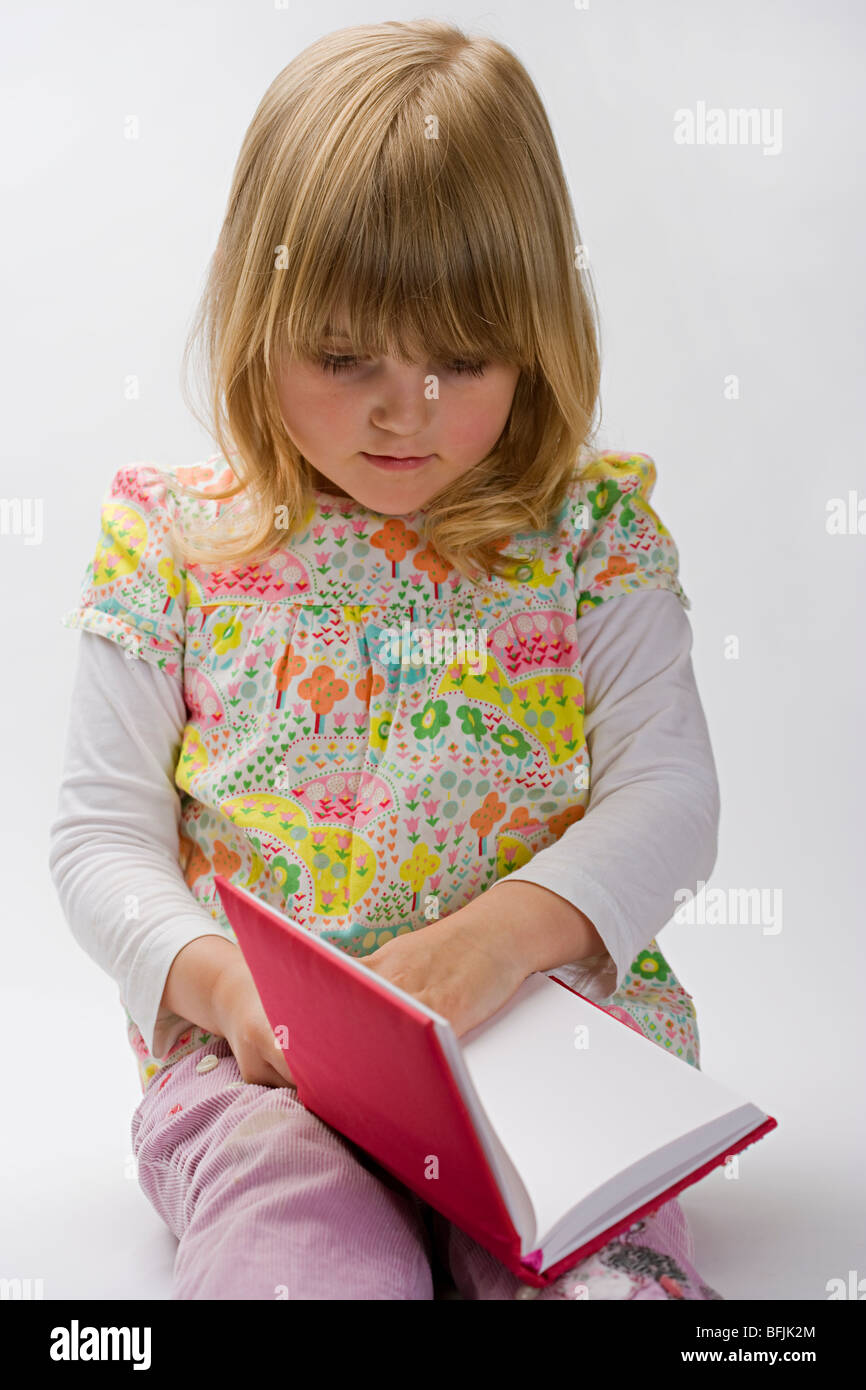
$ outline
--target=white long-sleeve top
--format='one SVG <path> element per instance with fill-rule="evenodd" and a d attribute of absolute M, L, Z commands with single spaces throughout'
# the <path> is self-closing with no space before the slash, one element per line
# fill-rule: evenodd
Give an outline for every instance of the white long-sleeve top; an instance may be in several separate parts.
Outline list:
<path fill-rule="evenodd" d="M 508 878 L 537 883 L 572 903 L 592 921 L 607 948 L 604 955 L 550 970 L 595 1000 L 605 999 L 620 986 L 630 964 L 674 914 L 676 892 L 708 879 L 716 858 L 719 792 L 711 744 L 691 662 L 692 629 L 678 598 L 669 590 L 649 589 L 611 598 L 578 620 L 577 639 L 582 658 L 585 701 L 584 730 L 592 764 L 587 814 Z M 173 776 L 187 716 L 181 679 L 144 660 L 130 659 L 119 645 L 92 632 L 81 632 L 57 811 L 50 832 L 49 867 L 70 928 L 82 948 L 117 982 L 121 996 L 154 1058 L 161 1060 L 190 1022 L 160 1007 L 172 960 L 184 946 L 201 935 L 225 936 L 187 887 L 178 859 L 180 800 Z"/>

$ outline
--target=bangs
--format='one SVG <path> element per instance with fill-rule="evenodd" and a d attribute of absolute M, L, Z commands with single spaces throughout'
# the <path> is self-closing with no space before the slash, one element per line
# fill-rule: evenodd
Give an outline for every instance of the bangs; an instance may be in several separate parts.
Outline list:
<path fill-rule="evenodd" d="M 532 372 L 536 361 L 535 320 L 531 310 L 532 272 L 525 264 L 526 240 L 509 214 L 507 159 L 497 169 L 482 169 L 479 156 L 443 130 L 439 140 L 423 137 L 425 103 L 410 101 L 396 112 L 387 136 L 374 151 L 350 128 L 333 141 L 354 151 L 317 160 L 285 233 L 288 268 L 276 274 L 269 312 L 269 339 L 283 352 L 314 359 L 327 346 L 362 356 L 390 356 L 400 361 L 468 359 L 505 361 Z"/>

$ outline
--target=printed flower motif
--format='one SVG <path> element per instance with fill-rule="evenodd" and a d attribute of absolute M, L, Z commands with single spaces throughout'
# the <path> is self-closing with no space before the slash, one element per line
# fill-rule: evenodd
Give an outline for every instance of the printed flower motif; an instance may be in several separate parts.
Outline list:
<path fill-rule="evenodd" d="M 460 720 L 462 732 L 480 742 L 486 734 L 486 730 L 481 713 L 478 709 L 465 705 L 458 707 L 456 712 Z"/>
<path fill-rule="evenodd" d="M 631 495 L 627 495 L 619 514 L 619 525 L 624 529 L 629 529 L 636 516 L 631 504 Z"/>
<path fill-rule="evenodd" d="M 642 950 L 633 963 L 632 970 L 646 979 L 652 979 L 664 982 L 668 976 L 668 968 L 662 955 L 658 952 Z"/>
<path fill-rule="evenodd" d="M 591 594 L 588 590 L 582 590 L 578 597 L 577 608 L 578 618 L 582 617 L 593 608 L 603 602 L 603 599 L 599 596 Z"/>
<path fill-rule="evenodd" d="M 531 746 L 523 736 L 518 729 L 501 727 L 491 735 L 493 741 L 499 744 L 504 753 L 521 758 L 528 756 L 532 751 Z"/>
<path fill-rule="evenodd" d="M 214 636 L 213 649 L 216 654 L 223 655 L 239 645 L 242 633 L 242 625 L 237 617 L 232 617 L 224 623 L 217 623 L 214 627 Z"/>
<path fill-rule="evenodd" d="M 419 714 L 411 716 L 411 722 L 414 727 L 418 738 L 433 738 L 446 726 L 452 722 L 447 711 L 447 705 L 445 699 L 427 701 L 423 711 Z"/>
<path fill-rule="evenodd" d="M 598 486 L 588 492 L 587 499 L 591 505 L 593 519 L 600 520 L 611 512 L 617 501 L 623 494 L 616 481 L 611 479 L 600 482 Z"/>

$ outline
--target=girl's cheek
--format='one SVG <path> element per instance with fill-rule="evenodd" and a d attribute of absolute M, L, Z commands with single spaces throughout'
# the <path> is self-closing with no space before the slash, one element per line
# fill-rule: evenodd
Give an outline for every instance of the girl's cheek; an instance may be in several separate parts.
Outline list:
<path fill-rule="evenodd" d="M 451 453 L 458 451 L 468 456 L 483 457 L 493 446 L 501 433 L 508 415 L 510 402 L 503 405 L 500 399 L 493 402 L 481 402 L 460 411 L 459 416 L 452 416 L 446 411 L 444 419 L 445 434 Z"/>

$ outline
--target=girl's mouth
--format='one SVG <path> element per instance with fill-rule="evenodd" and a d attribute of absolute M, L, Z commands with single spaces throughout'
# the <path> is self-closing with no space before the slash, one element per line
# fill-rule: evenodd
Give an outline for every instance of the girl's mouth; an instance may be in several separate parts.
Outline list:
<path fill-rule="evenodd" d="M 363 456 L 371 463 L 386 471 L 408 471 L 419 468 L 433 459 L 435 455 L 430 455 L 422 457 L 397 457 L 377 455 L 363 452 Z"/>

